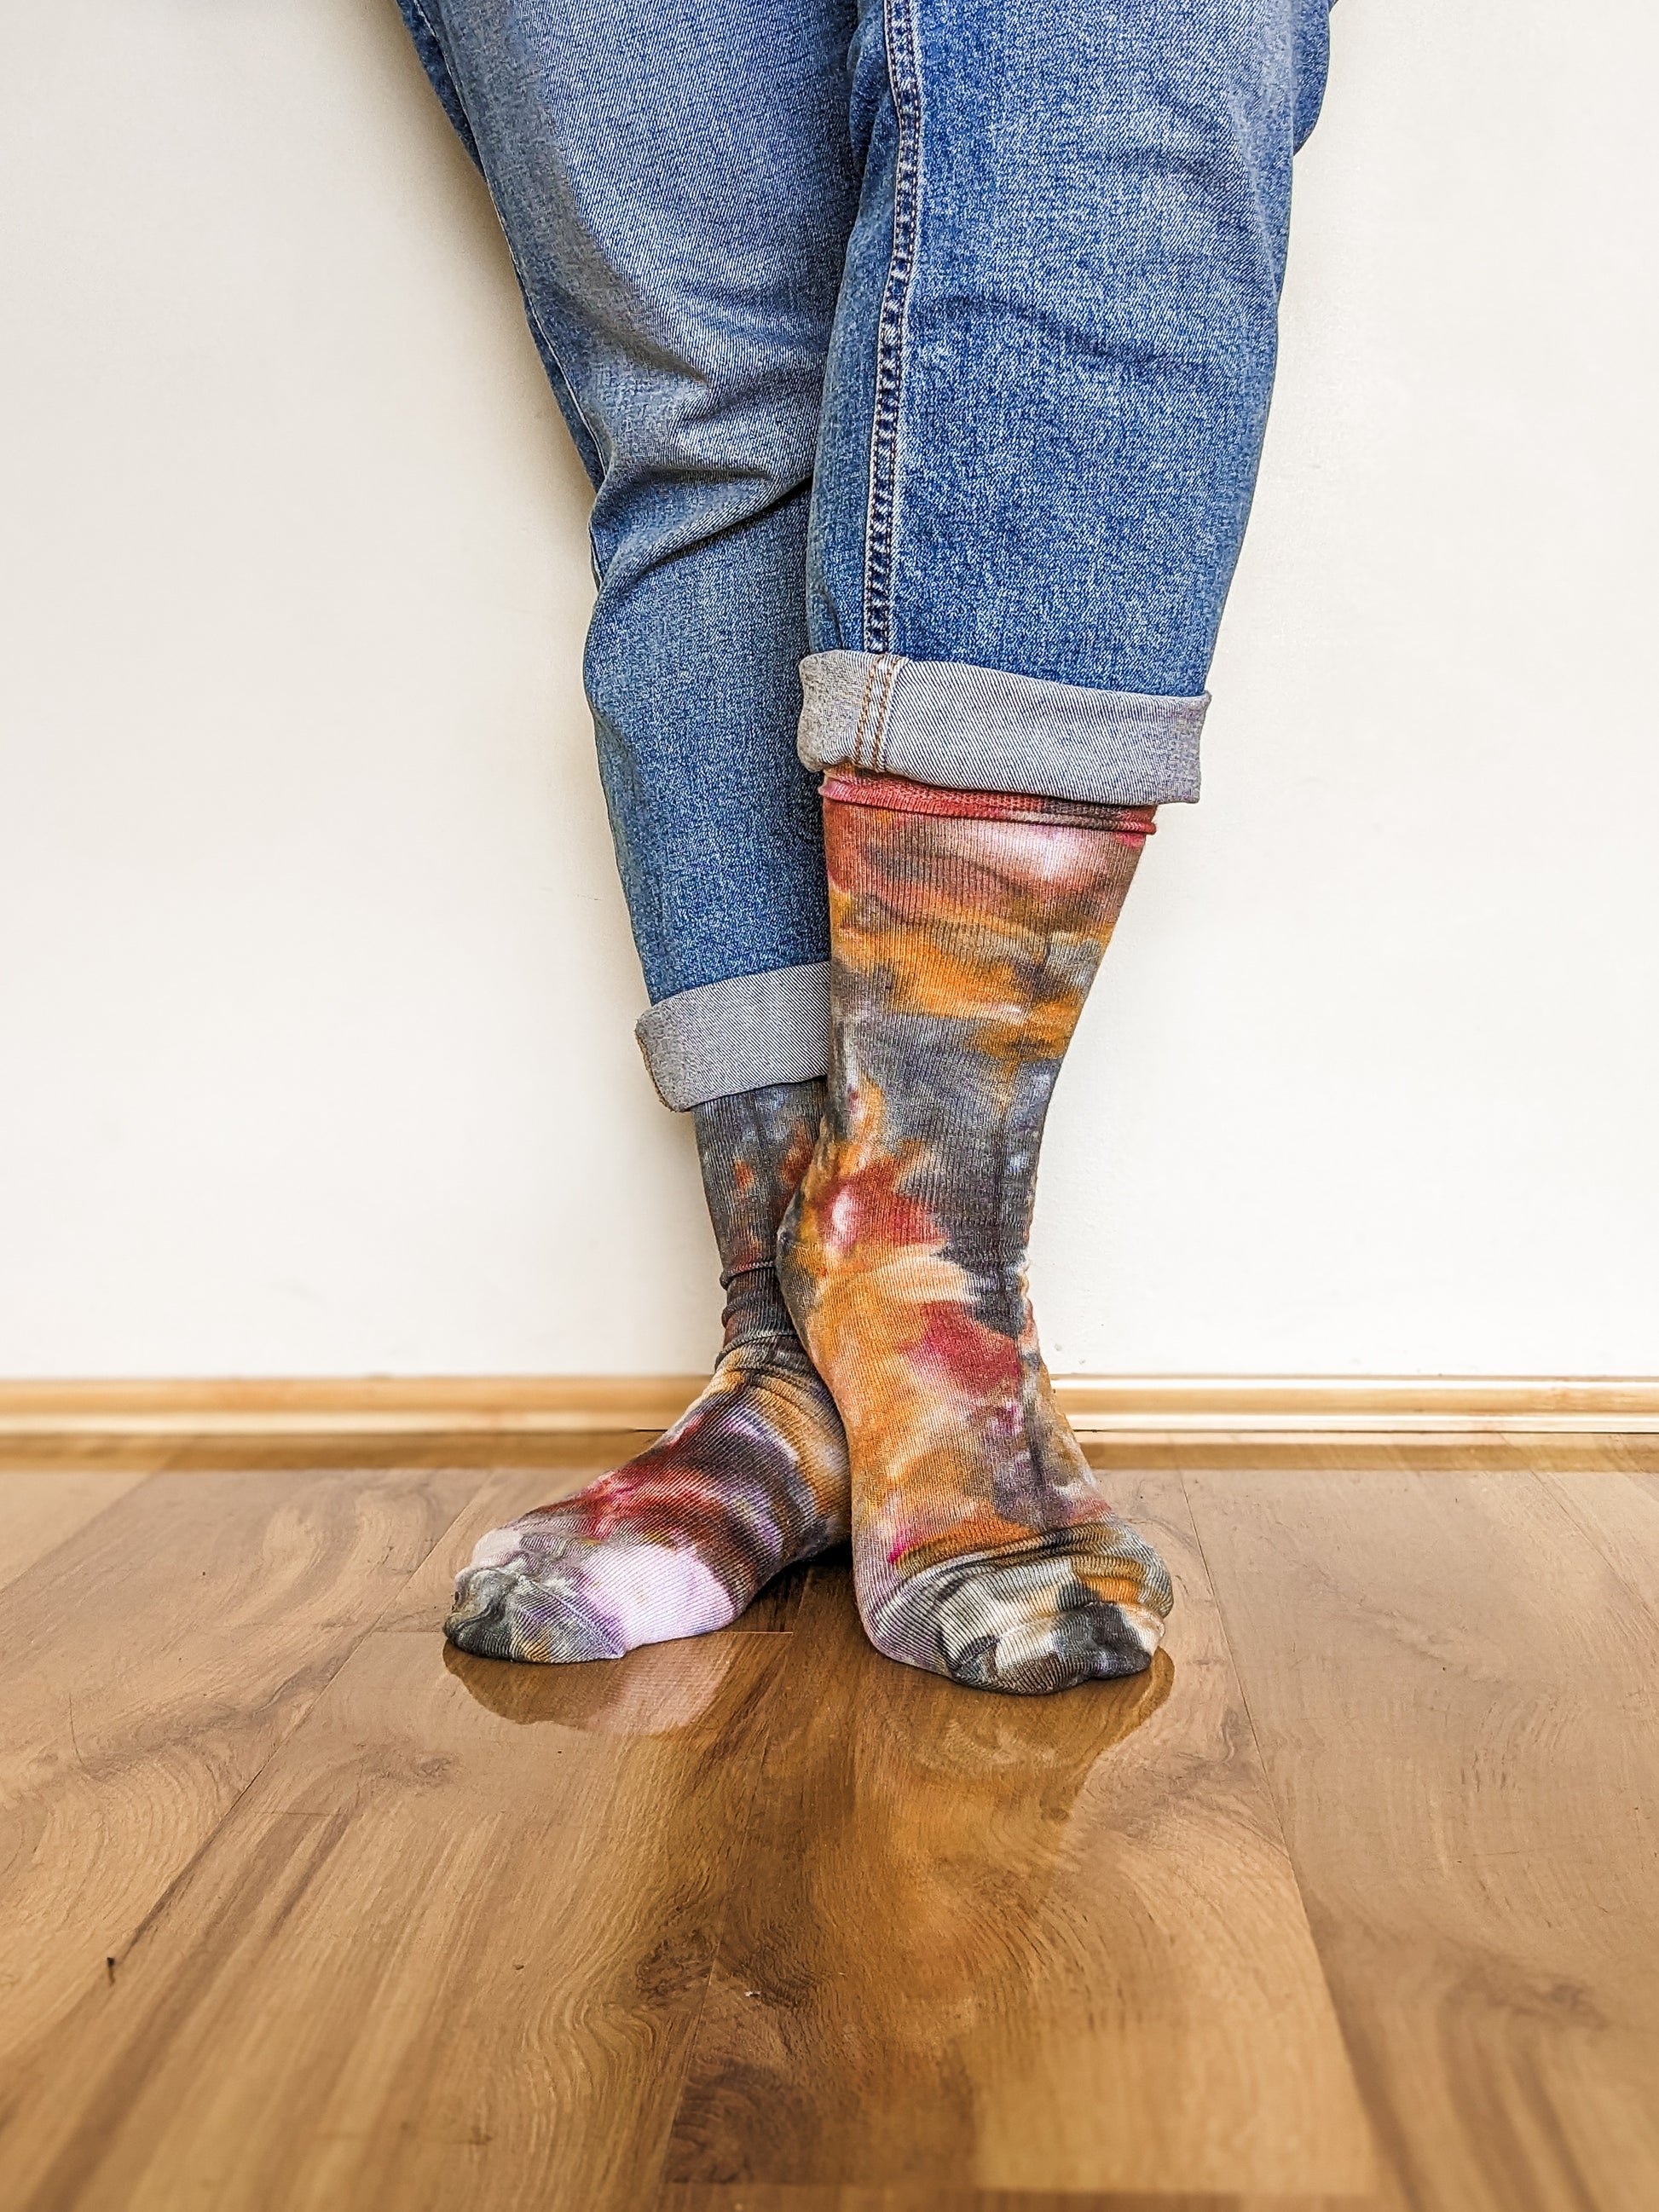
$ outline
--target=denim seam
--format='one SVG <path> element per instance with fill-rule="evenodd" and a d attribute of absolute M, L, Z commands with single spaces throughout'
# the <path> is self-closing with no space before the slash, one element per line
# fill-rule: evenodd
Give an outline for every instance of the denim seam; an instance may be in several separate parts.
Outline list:
<path fill-rule="evenodd" d="M 422 0 L 409 0 L 409 3 L 422 21 L 444 59 L 445 69 L 459 98 L 459 90 L 443 38 Z"/>
<path fill-rule="evenodd" d="M 890 653 L 881 663 L 878 694 L 872 733 L 872 767 L 878 772 L 886 767 L 887 743 L 891 717 L 891 704 L 898 673 L 903 664 L 902 657 Z"/>
<path fill-rule="evenodd" d="M 526 283 L 515 251 L 502 223 L 501 232 L 526 302 L 528 316 L 549 356 L 557 368 L 576 412 L 590 438 L 602 470 L 605 469 L 603 444 L 584 408 L 564 361 L 548 332 L 545 323 Z M 591 568 L 597 586 L 604 581 L 603 572 L 591 518 L 587 531 Z"/>
<path fill-rule="evenodd" d="M 475 159 L 489 188 L 492 208 L 518 282 L 528 320 L 558 372 L 574 409 L 603 465 L 601 442 L 580 401 L 562 358 L 550 338 L 543 319 L 532 298 L 501 211 L 495 191 L 483 168 L 482 149 L 468 117 Z M 447 78 L 464 115 L 466 105 L 445 38 L 422 0 L 408 0 L 408 4 L 427 30 L 441 58 Z M 591 564 L 596 582 L 601 581 L 597 549 L 591 525 L 587 532 Z"/>
<path fill-rule="evenodd" d="M 542 314 L 529 290 L 515 250 L 502 223 L 502 233 L 514 268 L 524 294 L 529 317 L 550 356 L 556 362 L 569 392 L 573 404 L 603 463 L 603 443 L 582 404 L 560 350 L 552 339 Z"/>
<path fill-rule="evenodd" d="M 603 446 L 582 404 L 559 349 L 553 342 L 532 294 L 505 223 L 493 185 L 489 185 L 491 205 L 519 284 L 528 319 L 562 379 L 573 404 L 603 465 Z M 422 0 L 408 0 L 443 58 L 446 71 L 465 112 L 465 101 L 445 39 Z M 596 580 L 601 580 L 598 550 L 590 525 L 587 533 L 591 562 Z"/>
<path fill-rule="evenodd" d="M 888 76 L 897 127 L 892 237 L 889 268 L 877 323 L 876 387 L 872 429 L 863 600 L 864 649 L 872 653 L 888 653 L 892 645 L 893 572 L 896 556 L 900 406 L 908 310 L 916 263 L 921 189 L 921 88 L 915 19 L 916 0 L 884 0 L 884 27 Z"/>
<path fill-rule="evenodd" d="M 879 660 L 872 656 L 866 672 L 860 711 L 853 738 L 852 757 L 855 767 L 865 767 L 863 748 L 877 673 L 881 665 Z"/>
<path fill-rule="evenodd" d="M 879 770 L 884 760 L 893 685 L 902 659 L 899 655 L 872 656 L 853 744 L 854 765 L 870 771 Z"/>

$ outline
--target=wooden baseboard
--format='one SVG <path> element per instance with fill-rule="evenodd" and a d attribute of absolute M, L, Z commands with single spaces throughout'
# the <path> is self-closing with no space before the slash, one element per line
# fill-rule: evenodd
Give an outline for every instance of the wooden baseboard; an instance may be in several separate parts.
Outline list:
<path fill-rule="evenodd" d="M 152 1434 L 428 1436 L 659 1430 L 675 1419 L 701 1383 L 690 1376 L 562 1376 L 175 1380 L 0 1381 L 0 1436 Z M 1076 1428 L 1084 1435 L 1147 1431 L 1472 1431 L 1507 1430 L 1659 1432 L 1659 1377 L 1069 1376 L 1056 1378 L 1057 1395 Z"/>

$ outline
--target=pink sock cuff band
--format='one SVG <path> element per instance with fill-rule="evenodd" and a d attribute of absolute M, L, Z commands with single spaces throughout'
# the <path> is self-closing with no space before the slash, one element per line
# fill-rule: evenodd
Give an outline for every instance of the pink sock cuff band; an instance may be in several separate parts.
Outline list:
<path fill-rule="evenodd" d="M 1154 806 L 1127 806 L 1030 795 L 946 789 L 896 776 L 840 768 L 825 773 L 819 788 L 825 801 L 934 816 L 1056 825 L 1103 830 L 1139 842 L 1156 831 Z"/>

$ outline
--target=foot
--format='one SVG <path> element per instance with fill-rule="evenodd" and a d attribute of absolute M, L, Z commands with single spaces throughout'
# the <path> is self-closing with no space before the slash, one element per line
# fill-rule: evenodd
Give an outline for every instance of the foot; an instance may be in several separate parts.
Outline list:
<path fill-rule="evenodd" d="M 679 1422 L 648 1449 L 569 1499 L 541 1509 L 484 1536 L 459 1581 L 446 1635 L 461 1649 L 487 1656 L 548 1662 L 616 1657 L 639 1645 L 706 1632 L 732 1621 L 776 1573 L 843 1539 L 848 1531 L 848 1480 L 845 1439 L 833 1403 L 800 1346 L 777 1285 L 773 1254 L 778 1224 L 811 1155 L 823 1113 L 823 1084 L 809 1080 L 715 1098 L 693 1109 L 702 1173 L 727 1292 L 724 1349 L 711 1381 Z"/>
<path fill-rule="evenodd" d="M 1167 1571 L 1157 1552 L 1113 1510 L 1057 1405 L 1031 1330 L 1018 1340 L 995 1324 L 1006 1287 L 952 1257 L 950 1236 L 928 1206 L 902 1195 L 902 1170 L 867 1129 L 854 1127 L 844 1139 L 824 1139 L 780 1242 L 780 1273 L 800 1328 L 831 1386 L 847 1428 L 853 1474 L 854 1577 L 860 1609 L 871 1640 L 889 1656 L 981 1688 L 1035 1693 L 1144 1670 L 1157 1649 L 1172 1598 Z"/>
<path fill-rule="evenodd" d="M 451 1643 L 481 1656 L 553 1663 L 618 1657 L 636 1646 L 704 1633 L 733 1620 L 775 1574 L 846 1538 L 848 1476 L 844 1438 L 832 1403 L 791 1331 L 729 1344 L 708 1385 L 678 1423 L 649 1449 L 570 1498 L 536 1510 L 483 1538 L 459 1577 L 445 1632 Z"/>

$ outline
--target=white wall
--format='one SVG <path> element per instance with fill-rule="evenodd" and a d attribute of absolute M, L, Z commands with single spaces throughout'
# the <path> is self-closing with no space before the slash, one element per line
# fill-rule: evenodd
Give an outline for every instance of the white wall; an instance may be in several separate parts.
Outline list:
<path fill-rule="evenodd" d="M 641 998 L 592 766 L 577 666 L 587 596 L 582 481 L 543 385 L 487 204 L 422 83 L 389 0 L 58 0 L 9 22 L 0 484 L 0 1372 L 13 1375 L 647 1370 L 693 1367 L 708 1352 L 717 1305 L 687 1126 L 655 1105 L 629 1035 Z M 1659 1344 L 1655 716 L 1644 668 L 1655 596 L 1656 183 L 1649 132 L 1659 21 L 1636 0 L 1610 0 L 1594 33 L 1548 0 L 1344 0 L 1327 117 L 1301 165 L 1280 387 L 1256 518 L 1215 673 L 1205 805 L 1165 817 L 1061 1091 L 1046 1171 L 1037 1272 L 1053 1364 L 1109 1371 L 1651 1371 Z"/>

